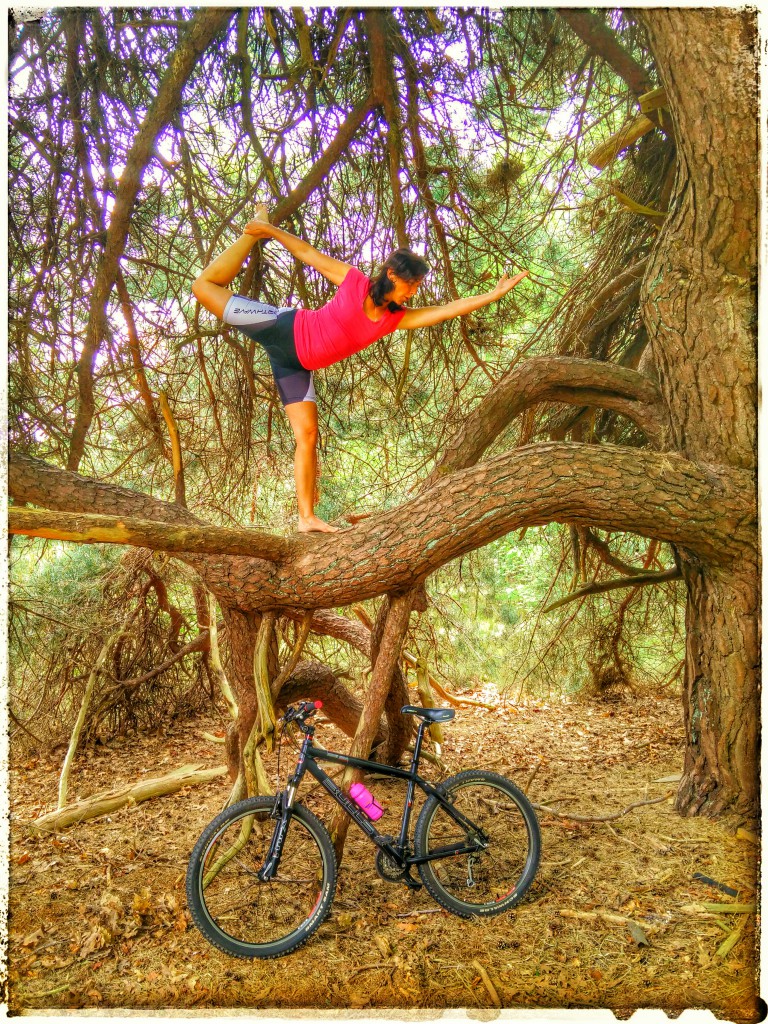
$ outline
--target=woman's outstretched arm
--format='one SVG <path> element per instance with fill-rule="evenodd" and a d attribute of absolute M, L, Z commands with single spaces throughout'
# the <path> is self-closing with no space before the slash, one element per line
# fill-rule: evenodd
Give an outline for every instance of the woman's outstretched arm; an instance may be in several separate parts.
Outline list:
<path fill-rule="evenodd" d="M 351 265 L 328 256 L 319 251 L 298 237 L 261 219 L 256 219 L 245 226 L 245 234 L 255 239 L 275 239 L 296 258 L 308 265 L 316 269 L 334 285 L 340 285 L 350 269 Z"/>
<path fill-rule="evenodd" d="M 433 325 L 451 319 L 468 314 L 478 309 L 497 301 L 509 292 L 524 278 L 529 274 L 526 270 L 511 278 L 505 274 L 494 289 L 489 292 L 456 300 L 441 306 L 433 306 L 417 308 L 407 311 L 400 321 L 398 327 L 402 329 L 413 329 Z"/>

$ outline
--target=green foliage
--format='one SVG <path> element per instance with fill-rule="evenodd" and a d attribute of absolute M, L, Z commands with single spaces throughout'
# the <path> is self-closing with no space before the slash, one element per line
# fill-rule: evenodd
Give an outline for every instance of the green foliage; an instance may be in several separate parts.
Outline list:
<path fill-rule="evenodd" d="M 77 603 L 80 607 L 93 605 L 101 599 L 104 576 L 116 566 L 120 556 L 120 549 L 104 545 L 78 545 L 19 537 L 14 538 L 10 566 L 10 583 L 12 600 L 16 597 L 64 606 Z"/>
<path fill-rule="evenodd" d="M 181 105 L 157 139 L 132 216 L 122 267 L 136 339 L 115 289 L 107 305 L 107 332 L 94 362 L 95 415 L 81 471 L 167 499 L 173 496 L 173 470 L 136 383 L 137 350 L 155 406 L 165 390 L 180 431 L 189 508 L 211 523 L 246 523 L 290 533 L 295 518 L 290 427 L 278 406 L 266 360 L 258 347 L 202 310 L 189 294 L 196 272 L 240 232 L 258 201 L 276 207 L 299 187 L 379 73 L 369 41 L 378 16 L 395 115 L 378 106 L 284 225 L 324 251 L 371 271 L 398 243 L 393 214 L 397 192 L 410 244 L 426 253 L 433 268 L 415 301 L 424 306 L 491 289 L 504 270 L 530 268 L 530 278 L 507 298 L 466 318 L 414 333 L 409 350 L 399 334 L 318 375 L 323 473 L 319 513 L 330 520 L 388 509 L 408 501 L 466 415 L 520 355 L 576 351 L 567 331 L 580 314 L 568 290 L 589 265 L 595 268 L 580 294 L 586 303 L 626 259 L 643 253 L 652 229 L 627 216 L 619 230 L 605 214 L 609 191 L 585 164 L 584 153 L 622 124 L 631 103 L 624 84 L 548 9 L 378 8 L 241 8 L 186 82 Z M 138 130 L 193 11 L 161 8 L 56 8 L 19 40 L 20 54 L 10 65 L 9 386 L 12 443 L 20 450 L 63 464 L 77 402 L 74 369 L 87 334 L 91 300 L 116 192 Z M 590 599 L 574 618 L 540 619 L 541 607 L 569 589 L 560 527 L 505 538 L 437 574 L 431 586 L 436 601 L 423 626 L 446 676 L 462 686 L 489 680 L 501 686 L 581 686 L 589 669 L 583 653 L 619 604 L 613 599 Z M 105 582 L 118 574 L 118 554 L 107 548 L 14 542 L 13 599 L 48 608 L 102 640 Z M 233 286 L 275 304 L 317 306 L 330 298 L 331 286 L 275 245 L 267 245 Z M 671 656 L 657 636 L 676 635 L 676 602 L 647 594 L 623 633 L 632 632 L 636 663 L 661 676 Z M 63 627 L 32 618 L 11 641 L 20 660 L 42 658 L 48 629 L 59 641 Z M 636 302 L 590 353 L 618 359 L 638 332 Z M 643 201 L 659 186 L 665 151 L 638 163 L 620 161 L 605 177 L 633 172 Z M 550 435 L 550 409 L 512 424 L 490 453 Z M 641 31 L 618 12 L 605 13 L 639 61 L 650 60 Z M 188 580 L 168 580 L 173 600 L 192 614 Z M 612 436 L 613 421 L 589 424 L 593 441 Z M 643 443 L 625 424 L 622 442 Z M 629 540 L 627 558 L 638 558 L 643 549 Z"/>

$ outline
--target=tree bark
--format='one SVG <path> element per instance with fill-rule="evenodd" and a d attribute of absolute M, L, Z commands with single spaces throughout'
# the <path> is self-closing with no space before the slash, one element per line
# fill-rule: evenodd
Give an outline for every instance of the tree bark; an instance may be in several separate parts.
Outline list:
<path fill-rule="evenodd" d="M 354 737 L 358 727 L 363 708 L 362 702 L 339 681 L 328 666 L 316 661 L 305 661 L 299 663 L 291 676 L 283 686 L 276 700 L 276 705 L 282 710 L 290 703 L 303 699 L 318 699 L 322 701 L 324 714 L 349 737 Z M 386 741 L 388 732 L 379 721 L 371 746 L 376 747 Z"/>
<path fill-rule="evenodd" d="M 243 752 L 259 711 L 253 675 L 253 658 L 260 625 L 260 616 L 247 614 L 232 608 L 222 607 L 226 628 L 232 668 L 230 675 L 238 710 L 237 718 L 231 723 L 227 731 L 225 748 L 227 753 L 229 775 L 234 784 L 242 769 Z"/>
<path fill-rule="evenodd" d="M 694 463 L 679 456 L 613 446 L 550 442 L 523 447 L 442 478 L 435 486 L 395 509 L 334 535 L 297 535 L 288 539 L 264 537 L 281 543 L 285 556 L 272 561 L 228 555 L 184 555 L 184 544 L 205 543 L 206 528 L 184 527 L 184 541 L 151 540 L 144 532 L 134 538 L 136 544 L 180 552 L 180 557 L 194 567 L 220 602 L 248 613 L 279 608 L 330 608 L 413 587 L 442 565 L 515 529 L 553 521 L 631 532 L 687 547 L 702 561 L 719 566 L 753 557 L 756 545 L 753 474 L 736 468 Z M 13 457 L 9 469 L 9 483 L 14 500 L 33 501 L 61 509 L 108 508 L 123 516 L 131 506 L 158 519 L 200 523 L 179 507 L 122 488 L 99 485 L 31 459 Z M 253 542 L 254 555 L 263 550 L 257 531 L 241 530 L 232 532 Z M 130 529 L 124 529 L 119 542 L 130 541 Z"/>
<path fill-rule="evenodd" d="M 387 741 L 379 756 L 384 763 L 396 765 L 406 749 L 412 735 L 412 718 L 401 714 L 401 708 L 409 703 L 406 680 L 399 660 L 394 666 L 389 689 L 384 706 L 388 729 Z M 388 595 L 384 600 L 371 634 L 371 661 L 374 668 L 378 658 L 392 602 Z M 413 607 L 414 594 L 411 598 L 411 607 Z"/>
<path fill-rule="evenodd" d="M 611 363 L 562 356 L 558 357 L 536 357 L 528 359 L 509 370 L 493 389 L 465 418 L 449 441 L 440 459 L 425 483 L 425 488 L 436 482 L 442 475 L 475 465 L 498 436 L 520 414 L 537 403 L 554 401 L 580 405 L 588 404 L 584 395 L 589 394 L 594 404 L 604 409 L 613 409 L 631 418 L 657 446 L 664 447 L 665 428 L 660 394 L 654 381 L 636 371 Z"/>
<path fill-rule="evenodd" d="M 392 597 L 384 628 L 380 647 L 364 702 L 363 710 L 350 751 L 351 757 L 368 758 L 384 705 L 391 686 L 392 675 L 400 657 L 407 630 L 415 592 L 411 591 Z M 334 815 L 331 826 L 331 832 L 340 862 L 349 822 L 346 814 L 339 806 Z M 342 788 L 347 793 L 354 782 L 362 778 L 362 772 L 348 768 L 343 775 Z"/>
<path fill-rule="evenodd" d="M 756 434 L 755 295 L 757 228 L 757 138 L 755 12 L 720 9 L 655 9 L 642 12 L 672 112 L 680 163 L 672 206 L 644 279 L 643 308 L 676 450 L 691 460 L 712 462 L 744 472 L 744 497 L 751 507 L 756 507 Z M 677 809 L 686 814 L 754 811 L 757 806 L 759 711 L 758 560 L 754 550 L 728 569 L 717 568 L 684 545 L 680 552 L 688 593 L 684 696 L 687 743 L 684 773 L 677 799 Z"/>

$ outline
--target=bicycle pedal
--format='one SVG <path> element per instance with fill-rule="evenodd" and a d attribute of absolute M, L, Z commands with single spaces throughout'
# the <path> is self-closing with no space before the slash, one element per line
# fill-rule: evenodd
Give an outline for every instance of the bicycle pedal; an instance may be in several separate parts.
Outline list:
<path fill-rule="evenodd" d="M 410 873 L 405 873 L 402 878 L 403 883 L 410 889 L 414 891 L 418 891 L 422 888 L 422 884 L 410 875 Z"/>
<path fill-rule="evenodd" d="M 378 846 L 383 848 L 389 845 L 394 845 L 394 837 L 390 835 L 379 835 L 373 838 L 373 842 Z"/>

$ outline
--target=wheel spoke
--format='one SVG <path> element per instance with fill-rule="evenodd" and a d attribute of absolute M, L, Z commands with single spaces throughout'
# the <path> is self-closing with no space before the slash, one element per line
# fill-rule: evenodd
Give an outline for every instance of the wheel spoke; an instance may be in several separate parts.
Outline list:
<path fill-rule="evenodd" d="M 531 881 L 538 861 L 539 836 L 535 817 L 524 796 L 508 781 L 494 774 L 479 771 L 465 773 L 445 783 L 453 807 L 487 838 L 488 843 L 470 853 L 459 853 L 420 865 L 421 877 L 436 900 L 456 913 L 468 915 L 497 913 L 517 902 Z M 469 844 L 477 832 L 467 831 L 453 819 L 444 806 L 435 801 L 426 807 L 417 827 L 418 854 L 426 855 L 457 844 Z"/>
<path fill-rule="evenodd" d="M 335 887 L 335 865 L 331 844 L 321 824 L 304 809 L 294 814 L 289 825 L 276 877 L 266 883 L 259 879 L 258 872 L 264 863 L 275 827 L 271 801 L 255 808 L 250 800 L 247 809 L 232 808 L 209 826 L 193 853 L 188 880 L 188 894 L 195 921 L 211 942 L 237 955 L 255 957 L 277 956 L 299 946 L 315 929 L 328 912 Z"/>

